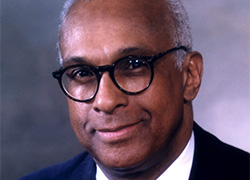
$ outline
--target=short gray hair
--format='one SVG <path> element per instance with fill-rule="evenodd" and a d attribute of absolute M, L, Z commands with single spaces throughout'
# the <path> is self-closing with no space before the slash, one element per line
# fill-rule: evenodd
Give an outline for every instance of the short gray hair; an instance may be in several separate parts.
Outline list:
<path fill-rule="evenodd" d="M 192 51 L 192 40 L 190 26 L 189 19 L 186 11 L 181 1 L 182 0 L 165 0 L 168 6 L 173 24 L 173 35 L 172 33 L 173 39 L 173 43 L 174 47 L 180 46 L 184 46 L 188 48 L 188 52 Z M 80 1 L 78 0 L 66 0 L 64 4 L 63 9 L 61 12 L 60 18 L 61 22 L 59 26 L 59 31 L 60 31 L 62 24 L 70 9 L 76 1 Z M 176 51 L 174 52 L 176 63 L 177 68 L 180 70 L 182 69 L 182 64 L 185 58 L 186 54 L 187 53 L 181 50 L 180 51 Z M 58 44 L 58 49 L 60 61 L 60 63 L 62 63 L 61 50 L 60 52 L 59 42 Z M 83 0 L 87 2 L 92 0 Z"/>

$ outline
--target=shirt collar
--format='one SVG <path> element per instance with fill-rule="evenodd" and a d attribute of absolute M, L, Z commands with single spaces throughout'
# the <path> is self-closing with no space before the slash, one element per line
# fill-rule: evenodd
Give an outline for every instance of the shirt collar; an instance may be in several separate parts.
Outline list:
<path fill-rule="evenodd" d="M 173 162 L 169 168 L 165 170 L 165 172 L 156 180 L 164 180 L 168 179 L 171 180 L 175 179 L 182 180 L 188 180 L 191 170 L 193 160 L 194 152 L 194 134 L 193 131 L 191 137 L 185 148 L 175 161 Z M 101 170 L 97 164 L 97 167 L 96 180 L 108 180 L 107 178 Z"/>
<path fill-rule="evenodd" d="M 182 180 L 188 180 L 190 175 L 193 160 L 194 152 L 194 134 L 193 131 L 191 137 L 185 148 L 179 156 L 171 165 L 168 169 L 164 170 L 166 171 L 156 180 L 164 180 L 168 179 L 171 180 L 175 179 Z"/>

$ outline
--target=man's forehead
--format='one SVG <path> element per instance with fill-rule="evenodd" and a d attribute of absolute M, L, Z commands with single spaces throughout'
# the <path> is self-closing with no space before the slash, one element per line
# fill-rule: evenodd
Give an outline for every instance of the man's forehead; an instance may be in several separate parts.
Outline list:
<path fill-rule="evenodd" d="M 96 9 L 97 7 L 98 11 L 103 10 L 109 13 L 116 9 L 125 10 L 129 10 L 131 14 L 132 13 L 142 10 L 145 10 L 145 12 L 150 12 L 151 15 L 155 8 L 158 12 L 159 11 L 166 5 L 167 5 L 167 1 L 163 0 L 153 0 L 155 1 L 149 0 L 75 0 L 75 1 L 70 9 L 84 8 L 92 8 L 92 10 Z M 133 11 L 133 10 L 137 10 L 138 11 Z"/>
<path fill-rule="evenodd" d="M 116 49 L 130 47 L 142 46 L 148 48 L 153 46 L 153 44 L 162 44 L 158 47 L 154 47 L 154 51 L 166 50 L 167 46 L 163 44 L 169 45 L 172 44 L 172 40 L 169 35 L 171 34 L 170 26 L 162 27 L 168 22 L 166 7 L 164 8 L 161 0 L 154 1 L 160 3 L 155 3 L 150 0 L 143 1 L 131 0 L 93 0 L 89 2 L 84 2 L 79 0 L 71 8 L 63 24 L 60 36 L 60 46 L 63 58 L 64 57 L 70 54 L 78 52 L 85 55 L 88 53 L 92 52 L 91 55 L 96 54 L 98 50 L 106 52 L 116 52 Z"/>
<path fill-rule="evenodd" d="M 85 23 L 89 21 L 93 23 L 89 23 L 91 24 L 97 23 L 97 20 L 101 20 L 106 21 L 110 20 L 115 21 L 116 19 L 122 21 L 120 20 L 126 21 L 130 23 L 145 24 L 145 23 L 149 24 L 152 28 L 163 24 L 168 14 L 166 5 L 165 1 L 161 0 L 152 1 L 152 0 L 111 0 L 99 0 L 83 1 L 79 0 L 74 3 L 67 16 L 66 21 L 81 21 Z"/>

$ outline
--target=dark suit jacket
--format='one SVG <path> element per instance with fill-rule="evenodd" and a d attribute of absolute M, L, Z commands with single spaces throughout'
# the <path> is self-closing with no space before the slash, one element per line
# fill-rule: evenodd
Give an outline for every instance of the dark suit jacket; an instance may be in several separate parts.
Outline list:
<path fill-rule="evenodd" d="M 190 176 L 189 180 L 249 180 L 249 153 L 243 151 L 228 145 L 220 141 L 216 137 L 205 131 L 201 128 L 194 122 L 195 149 L 194 158 Z M 22 178 L 19 180 L 95 180 L 96 171 L 96 167 L 95 163 L 93 159 L 87 152 L 83 152 L 74 158 L 64 163 L 56 165 L 37 171 Z"/>

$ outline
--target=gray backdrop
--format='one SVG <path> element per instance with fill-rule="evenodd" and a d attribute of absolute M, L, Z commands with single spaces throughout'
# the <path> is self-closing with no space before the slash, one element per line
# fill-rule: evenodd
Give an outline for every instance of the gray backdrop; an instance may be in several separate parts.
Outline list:
<path fill-rule="evenodd" d="M 57 28 L 59 21 L 59 16 L 63 0 L 45 0 L 41 1 L 29 0 L 1 0 L 1 7 L 1 180 L 8 180 L 15 179 L 40 168 L 53 164 L 62 162 L 74 156 L 83 149 L 79 144 L 70 126 L 68 116 L 66 100 L 57 83 L 51 76 L 51 72 L 58 68 L 56 47 L 57 35 Z M 217 135 L 220 139 L 250 152 L 250 79 L 250 53 L 249 41 L 250 33 L 250 9 L 248 0 L 211 0 L 207 1 L 183 0 L 190 16 L 194 41 L 194 49 L 199 51 L 203 54 L 205 66 L 204 76 L 200 92 L 194 103 L 195 120 L 204 128 Z"/>

